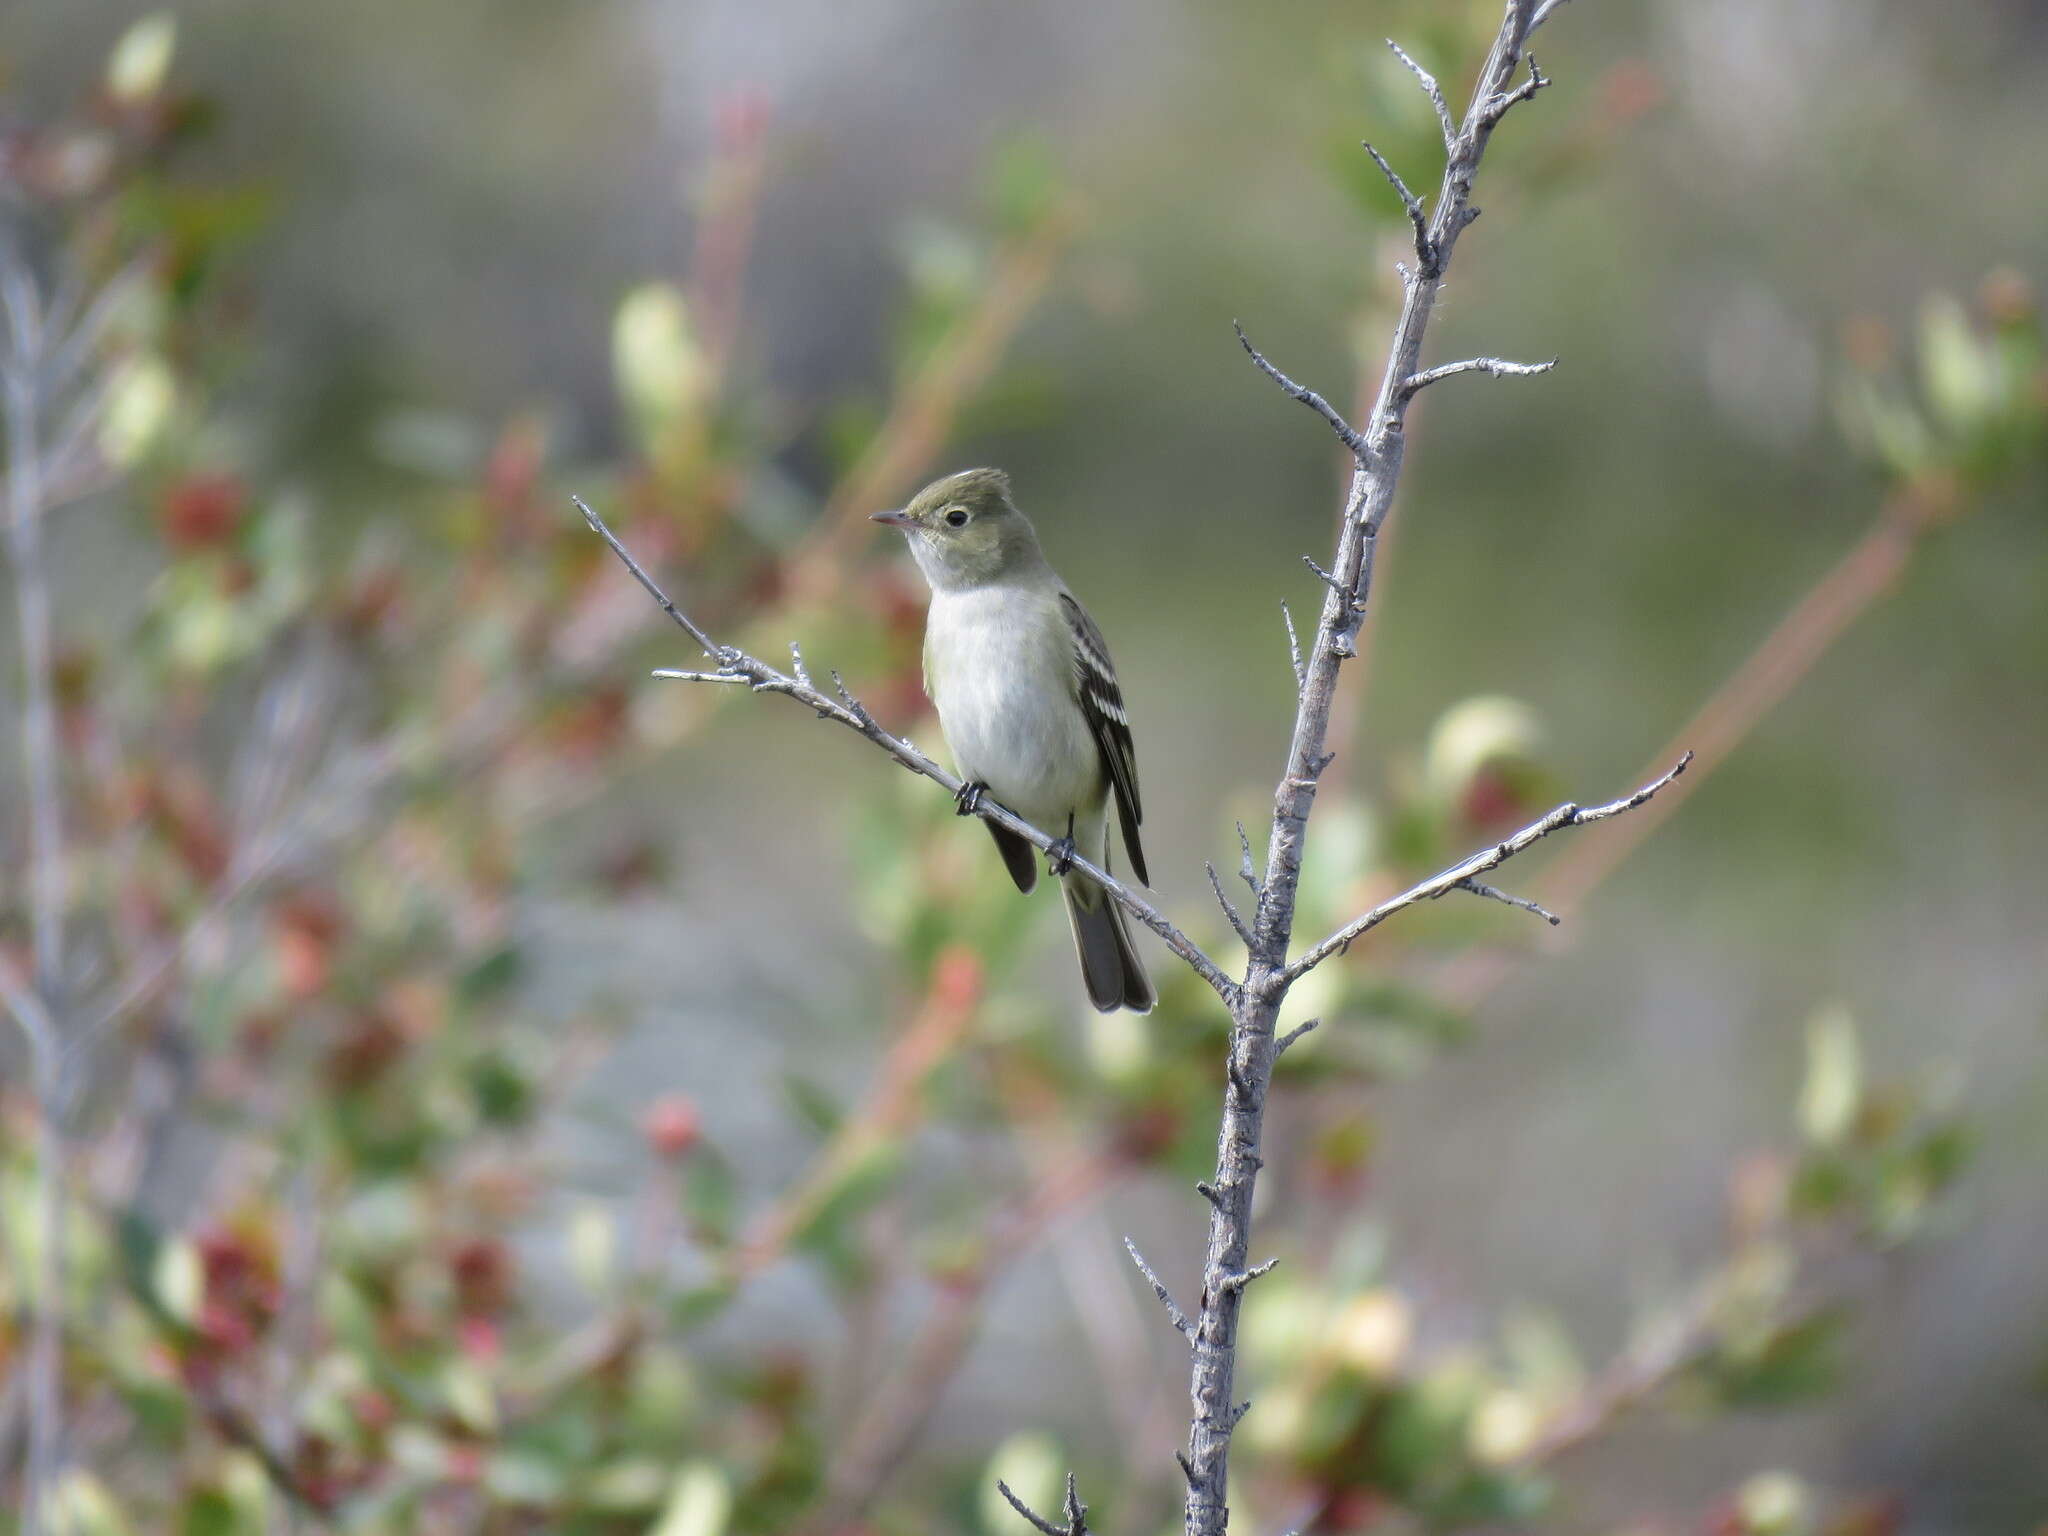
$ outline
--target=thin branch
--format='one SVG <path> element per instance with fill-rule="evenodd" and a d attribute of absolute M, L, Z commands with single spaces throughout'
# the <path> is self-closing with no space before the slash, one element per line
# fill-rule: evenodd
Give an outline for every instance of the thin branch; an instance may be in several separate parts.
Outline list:
<path fill-rule="evenodd" d="M 1533 98 L 1537 92 L 1549 85 L 1551 81 L 1541 73 L 1533 54 L 1526 56 L 1531 77 L 1515 90 L 1496 95 L 1484 108 L 1481 119 L 1489 125 L 1497 124 L 1514 105 Z"/>
<path fill-rule="evenodd" d="M 29 1437 L 24 1479 L 23 1528 L 33 1536 L 44 1531 L 51 1517 L 50 1502 L 64 1451 L 62 1357 L 66 1297 L 67 1149 L 62 1123 L 63 1064 L 65 860 L 54 688 L 52 601 L 42 542 L 45 458 L 40 424 L 50 328 L 32 272 L 12 248 L 0 266 L 0 303 L 8 324 L 7 349 L 0 368 L 6 422 L 8 551 L 14 590 L 22 697 L 20 733 L 28 816 L 27 888 L 33 965 L 32 984 L 23 990 L 38 1006 L 9 1003 L 29 1037 L 36 1120 L 35 1210 L 38 1233 L 36 1300 L 25 1364 Z"/>
<path fill-rule="evenodd" d="M 672 669 L 653 669 L 650 674 L 653 678 L 711 684 L 750 685 L 750 679 L 735 674 Z"/>
<path fill-rule="evenodd" d="M 1124 1239 L 1125 1246 L 1133 1262 L 1151 1287 L 1168 1314 L 1169 1320 L 1177 1332 L 1192 1340 L 1193 1332 L 1190 1321 L 1171 1296 L 1170 1292 L 1138 1250 L 1133 1239 L 1127 1235 Z"/>
<path fill-rule="evenodd" d="M 1311 556 L 1305 554 L 1301 557 L 1304 564 L 1333 592 L 1348 603 L 1353 601 L 1347 588 L 1336 576 L 1315 561 Z"/>
<path fill-rule="evenodd" d="M 656 582 L 649 576 L 591 507 L 579 496 L 572 496 L 572 501 L 583 515 L 587 523 L 611 548 L 635 579 L 673 622 L 686 631 L 705 653 L 720 663 L 722 669 L 730 668 L 731 658 L 727 649 L 718 645 L 674 604 Z"/>
<path fill-rule="evenodd" d="M 1419 267 L 1425 276 L 1435 276 L 1439 265 L 1438 257 L 1430 234 L 1428 217 L 1422 203 L 1383 155 L 1369 142 L 1361 142 L 1363 147 L 1393 187 L 1414 230 L 1415 248 Z"/>
<path fill-rule="evenodd" d="M 1280 605 L 1289 640 L 1290 656 L 1297 687 L 1297 696 L 1306 682 L 1306 670 L 1299 639 L 1289 606 L 1284 599 Z"/>
<path fill-rule="evenodd" d="M 1532 33 L 1543 25 L 1554 13 L 1570 0 L 1541 0 L 1534 13 L 1527 30 Z"/>
<path fill-rule="evenodd" d="M 1229 922 L 1241 941 L 1249 948 L 1252 941 L 1251 932 L 1238 909 L 1225 892 L 1213 862 L 1205 861 L 1205 869 L 1217 899 Z"/>
<path fill-rule="evenodd" d="M 1310 1018 L 1277 1039 L 1274 1053 L 1276 1060 L 1302 1038 L 1317 1028 L 1321 1022 L 1320 1018 Z"/>
<path fill-rule="evenodd" d="M 744 679 L 757 692 L 783 694 L 865 737 L 907 769 L 931 779 L 957 798 L 962 782 L 908 742 L 883 729 L 836 673 L 832 673 L 837 699 L 798 678 L 783 673 L 737 647 L 720 645 L 678 608 L 592 508 L 581 497 L 573 497 L 574 504 L 638 582 L 670 618 L 719 663 L 717 675 Z M 1236 995 L 1237 985 L 1208 954 L 1139 894 L 1096 863 L 1061 849 L 1070 867 L 1101 886 L 1203 978 L 1227 1003 Z M 1013 833 L 1050 855 L 1058 840 L 984 795 L 973 813 Z"/>
<path fill-rule="evenodd" d="M 1281 972 L 1281 981 L 1291 984 L 1371 929 L 1402 910 L 1466 885 L 1479 875 L 1497 867 L 1557 831 L 1611 818 L 1640 807 L 1682 775 L 1694 756 L 1689 750 L 1670 770 L 1628 796 L 1600 806 L 1584 807 L 1568 802 L 1504 839 L 1376 906 L 1299 957 Z"/>
<path fill-rule="evenodd" d="M 0 952 L 0 999 L 21 1029 L 33 1053 L 55 1052 L 59 1045 L 56 1024 L 41 998 L 20 974 L 6 955 Z"/>
<path fill-rule="evenodd" d="M 1063 1512 L 1067 1521 L 1065 1527 L 1057 1526 L 1031 1509 L 1000 1478 L 996 1485 L 1000 1493 L 1016 1512 L 1046 1536 L 1089 1536 L 1085 1521 L 1086 1507 L 1078 1499 L 1075 1474 L 1068 1472 Z"/>
<path fill-rule="evenodd" d="M 1673 1316 L 1665 1319 L 1641 1344 L 1617 1357 L 1581 1387 L 1573 1399 L 1553 1414 L 1515 1464 L 1523 1468 L 1534 1468 L 1593 1438 L 1631 1407 L 1637 1405 L 1712 1351 L 1720 1332 L 1715 1325 L 1728 1296 L 1728 1275 L 1717 1273 L 1698 1285 Z"/>
<path fill-rule="evenodd" d="M 1241 345 L 1256 366 L 1292 398 L 1307 406 L 1326 421 L 1338 437 L 1362 464 L 1368 458 L 1369 450 L 1365 440 L 1324 397 L 1314 391 L 1296 383 L 1267 359 L 1251 342 L 1240 324 L 1233 320 L 1233 328 Z"/>
<path fill-rule="evenodd" d="M 1279 1262 L 1277 1256 L 1242 1271 L 1223 1277 L 1222 1286 L 1227 1291 L 1241 1291 L 1252 1282 L 1270 1272 Z"/>
<path fill-rule="evenodd" d="M 1492 357 L 1477 357 L 1439 366 L 1404 378 L 1396 393 L 1397 400 L 1407 401 L 1423 388 L 1455 375 L 1472 372 L 1482 372 L 1497 378 L 1534 376 L 1549 372 L 1556 366 L 1558 359 L 1532 364 L 1519 363 Z"/>
<path fill-rule="evenodd" d="M 1262 888 L 1257 876 L 1249 837 L 1243 822 L 1239 820 L 1236 825 L 1241 850 L 1240 877 L 1247 886 L 1256 903 L 1262 896 Z"/>
<path fill-rule="evenodd" d="M 1560 925 L 1562 918 L 1531 899 L 1519 897 L 1475 880 L 1465 880 L 1455 888 L 1529 912 L 1543 919 L 1552 926 Z"/>
<path fill-rule="evenodd" d="M 1002 1479 L 996 1481 L 997 1490 L 1018 1514 L 1046 1536 L 1064 1536 L 1062 1530 L 1034 1511 L 1016 1495 Z"/>
<path fill-rule="evenodd" d="M 62 341 L 53 350 L 46 369 L 45 388 L 54 394 L 68 389 L 104 335 L 120 307 L 140 285 L 151 264 L 158 258 L 155 252 L 147 252 L 132 259 L 122 270 L 107 280 Z"/>
<path fill-rule="evenodd" d="M 1447 153 L 1455 153 L 1459 136 L 1446 99 L 1436 79 L 1392 39 L 1387 39 L 1387 45 L 1401 61 L 1418 79 L 1438 118 Z"/>

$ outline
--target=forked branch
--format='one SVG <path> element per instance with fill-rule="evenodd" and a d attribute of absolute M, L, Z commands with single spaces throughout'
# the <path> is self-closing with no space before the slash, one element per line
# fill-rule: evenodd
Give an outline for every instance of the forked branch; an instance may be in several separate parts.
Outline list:
<path fill-rule="evenodd" d="M 1281 972 L 1281 978 L 1290 985 L 1333 955 L 1343 952 L 1354 940 L 1402 910 L 1461 888 L 1531 910 L 1555 923 L 1558 919 L 1537 905 L 1478 884 L 1476 877 L 1496 868 L 1553 833 L 1618 816 L 1642 806 L 1681 775 L 1693 758 L 1688 751 L 1669 771 L 1629 795 L 1602 805 L 1586 807 L 1565 803 L 1496 844 L 1471 855 L 1369 910 L 1296 959 Z"/>
<path fill-rule="evenodd" d="M 1066 1525 L 1057 1525 L 1040 1515 L 1024 1502 L 1001 1480 L 997 1480 L 998 1491 L 1017 1513 L 1045 1536 L 1090 1536 L 1085 1521 L 1087 1506 L 1079 1501 L 1074 1473 L 1069 1472 L 1067 1479 L 1063 1512 Z"/>

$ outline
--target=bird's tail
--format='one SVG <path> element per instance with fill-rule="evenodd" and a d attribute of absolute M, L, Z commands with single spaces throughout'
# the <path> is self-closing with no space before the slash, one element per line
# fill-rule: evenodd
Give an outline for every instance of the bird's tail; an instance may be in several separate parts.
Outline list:
<path fill-rule="evenodd" d="M 1093 881 L 1072 873 L 1061 881 L 1086 989 L 1093 1007 L 1104 1013 L 1126 1008 L 1138 1013 L 1150 1012 L 1156 999 L 1152 984 L 1133 947 L 1121 906 Z M 1103 867 L 1108 868 L 1106 836 Z"/>

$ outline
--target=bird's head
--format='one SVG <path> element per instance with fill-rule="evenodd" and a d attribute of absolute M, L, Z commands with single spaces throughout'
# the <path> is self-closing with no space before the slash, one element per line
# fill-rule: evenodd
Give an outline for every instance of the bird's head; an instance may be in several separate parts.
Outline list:
<path fill-rule="evenodd" d="M 976 468 L 949 475 L 923 488 L 901 509 L 872 514 L 872 520 L 902 529 L 916 560 L 935 589 L 977 586 L 1031 569 L 1042 559 L 1032 526 L 1011 500 L 1007 474 L 996 468 Z"/>

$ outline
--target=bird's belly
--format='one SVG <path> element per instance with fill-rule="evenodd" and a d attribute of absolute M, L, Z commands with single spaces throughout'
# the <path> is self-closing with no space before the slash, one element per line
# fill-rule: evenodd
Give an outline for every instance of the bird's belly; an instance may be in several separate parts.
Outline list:
<path fill-rule="evenodd" d="M 985 782 L 997 801 L 1056 836 L 1071 813 L 1085 818 L 1102 797 L 1104 788 L 1098 748 L 1077 703 L 1062 685 L 1072 658 L 1057 651 L 1060 634 L 1038 635 L 998 616 L 969 610 L 952 615 L 937 637 L 946 657 L 944 683 L 934 690 L 941 726 L 959 771 L 967 780 Z"/>

